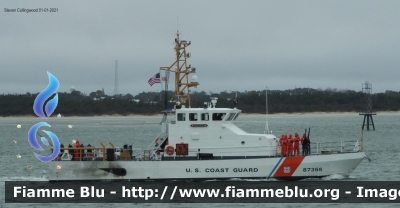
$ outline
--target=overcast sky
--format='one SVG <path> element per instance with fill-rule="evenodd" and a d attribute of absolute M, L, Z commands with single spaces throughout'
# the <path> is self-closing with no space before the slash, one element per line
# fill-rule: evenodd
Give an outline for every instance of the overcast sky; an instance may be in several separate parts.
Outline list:
<path fill-rule="evenodd" d="M 282 90 L 308 87 L 318 89 L 334 88 L 360 91 L 365 80 L 371 82 L 373 93 L 400 90 L 400 1 L 349 1 L 308 1 L 227 0 L 177 1 L 168 0 L 138 1 L 5 1 L 0 1 L 1 9 L 0 18 L 0 93 L 38 93 L 48 86 L 47 70 L 60 80 L 59 92 L 69 92 L 71 86 L 86 94 L 104 88 L 106 94 L 112 95 L 114 91 L 115 60 L 118 60 L 119 90 L 121 94 L 129 93 L 135 95 L 141 92 L 162 90 L 159 83 L 151 87 L 147 82 L 149 78 L 156 74 L 161 66 L 168 66 L 174 62 L 174 38 L 178 27 L 182 38 L 192 42 L 188 49 L 192 56 L 189 60 L 191 66 L 196 67 L 200 85 L 192 90 L 210 92 L 256 90 L 263 90 L 267 87 L 272 90 Z M 43 13 L 5 12 L 5 8 L 12 9 L 58 8 L 58 13 Z"/>

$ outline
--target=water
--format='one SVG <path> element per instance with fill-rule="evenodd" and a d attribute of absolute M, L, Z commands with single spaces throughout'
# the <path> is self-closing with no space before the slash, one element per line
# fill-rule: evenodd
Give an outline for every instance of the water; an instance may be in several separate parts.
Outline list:
<path fill-rule="evenodd" d="M 57 135 L 61 143 L 68 145 L 73 139 L 78 140 L 85 145 L 89 144 L 98 146 L 101 142 L 108 146 L 111 141 L 117 147 L 121 147 L 125 144 L 132 144 L 136 147 L 145 149 L 148 145 L 157 135 L 160 129 L 159 123 L 162 117 L 69 117 L 46 119 L 51 126 L 43 129 L 51 131 Z M 397 181 L 400 174 L 400 168 L 398 164 L 400 153 L 400 116 L 396 114 L 387 114 L 374 116 L 376 131 L 364 131 L 364 151 L 373 161 L 364 160 L 348 179 L 340 176 L 330 176 L 320 180 L 359 180 L 382 181 Z M 0 157 L 2 168 L 0 168 L 0 180 L 2 185 L 4 181 L 47 181 L 48 177 L 47 171 L 48 165 L 41 162 L 34 157 L 33 152 L 45 155 L 49 155 L 48 151 L 44 153 L 34 150 L 28 143 L 27 134 L 31 126 L 44 119 L 34 118 L 16 117 L 14 118 L 0 118 L 0 134 L 1 138 Z M 355 114 L 304 114 L 282 115 L 270 115 L 268 119 L 269 123 L 269 128 L 276 135 L 295 133 L 303 134 L 305 128 L 311 127 L 311 139 L 314 144 L 319 141 L 358 140 L 361 136 L 361 128 L 363 117 Z M 255 133 L 263 133 L 265 125 L 265 116 L 255 115 L 242 115 L 235 121 L 236 125 L 248 132 Z M 124 206 L 153 207 L 161 206 L 161 204 L 91 204 L 97 207 Z M 52 207 L 56 204 L 24 204 L 24 206 L 35 207 Z M 234 204 L 235 207 L 260 207 L 265 205 L 259 204 Z M 340 204 L 323 204 L 318 206 L 352 207 L 358 205 Z M 192 207 L 194 204 L 167 204 L 166 207 Z M 303 206 L 298 204 L 276 204 L 272 207 L 298 207 Z M 200 204 L 200 206 L 227 207 L 234 206 L 227 204 Z M 62 204 L 61 207 L 80 207 L 88 204 Z M 17 207 L 17 204 L 3 204 L 2 207 Z M 387 207 L 393 207 L 395 205 L 383 204 Z M 16 158 L 17 154 L 21 154 L 21 158 Z M 311 207 L 316 207 L 316 204 L 310 204 Z M 21 124 L 21 128 L 16 127 Z M 72 128 L 67 127 L 72 124 Z M 32 168 L 28 169 L 29 164 Z"/>

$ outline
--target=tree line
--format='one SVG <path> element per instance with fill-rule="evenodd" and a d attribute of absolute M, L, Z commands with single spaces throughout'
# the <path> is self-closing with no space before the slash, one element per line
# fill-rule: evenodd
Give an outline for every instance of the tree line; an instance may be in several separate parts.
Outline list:
<path fill-rule="evenodd" d="M 266 104 L 268 101 L 268 112 L 272 114 L 277 113 L 329 112 L 357 112 L 366 111 L 368 104 L 368 95 L 360 91 L 328 89 L 324 90 L 307 88 L 298 88 L 289 90 L 268 90 L 268 96 L 266 96 L 266 90 L 257 91 L 231 92 L 224 91 L 219 93 L 193 92 L 191 95 L 191 108 L 203 107 L 204 102 L 209 102 L 211 97 L 218 97 L 217 107 L 231 108 L 235 106 L 240 109 L 245 113 L 266 113 Z M 86 95 L 78 91 L 58 93 L 58 105 L 52 116 L 56 116 L 59 112 L 63 116 L 80 116 L 113 115 L 117 114 L 125 116 L 131 114 L 150 115 L 159 113 L 165 109 L 165 104 L 164 92 L 159 93 L 155 92 L 142 92 L 135 96 L 130 94 L 109 96 L 105 95 L 103 91 L 99 90 Z M 27 93 L 25 94 L 6 94 L 0 95 L 0 116 L 23 116 L 30 115 L 35 116 L 33 109 L 33 104 L 38 93 L 34 94 Z M 370 97 L 372 104 L 372 111 L 400 111 L 400 92 L 392 91 L 385 91 L 387 92 L 371 94 Z M 173 109 L 174 92 L 168 91 L 168 107 Z M 236 99 L 237 104 L 233 105 Z"/>

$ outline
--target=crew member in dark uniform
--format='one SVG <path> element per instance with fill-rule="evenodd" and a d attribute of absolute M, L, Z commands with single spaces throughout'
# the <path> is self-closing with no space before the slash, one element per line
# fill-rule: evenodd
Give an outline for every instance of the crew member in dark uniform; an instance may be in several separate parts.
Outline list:
<path fill-rule="evenodd" d="M 308 153 L 309 140 L 307 139 L 306 134 L 303 134 L 303 137 L 301 138 L 302 140 L 302 144 L 303 156 L 307 155 Z"/>

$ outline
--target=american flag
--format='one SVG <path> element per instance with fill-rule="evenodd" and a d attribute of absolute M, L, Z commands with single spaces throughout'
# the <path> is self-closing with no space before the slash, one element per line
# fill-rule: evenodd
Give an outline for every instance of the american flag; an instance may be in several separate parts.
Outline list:
<path fill-rule="evenodd" d="M 160 77 L 160 73 L 155 74 L 153 77 L 150 78 L 148 82 L 151 86 L 156 83 L 161 83 Z"/>

